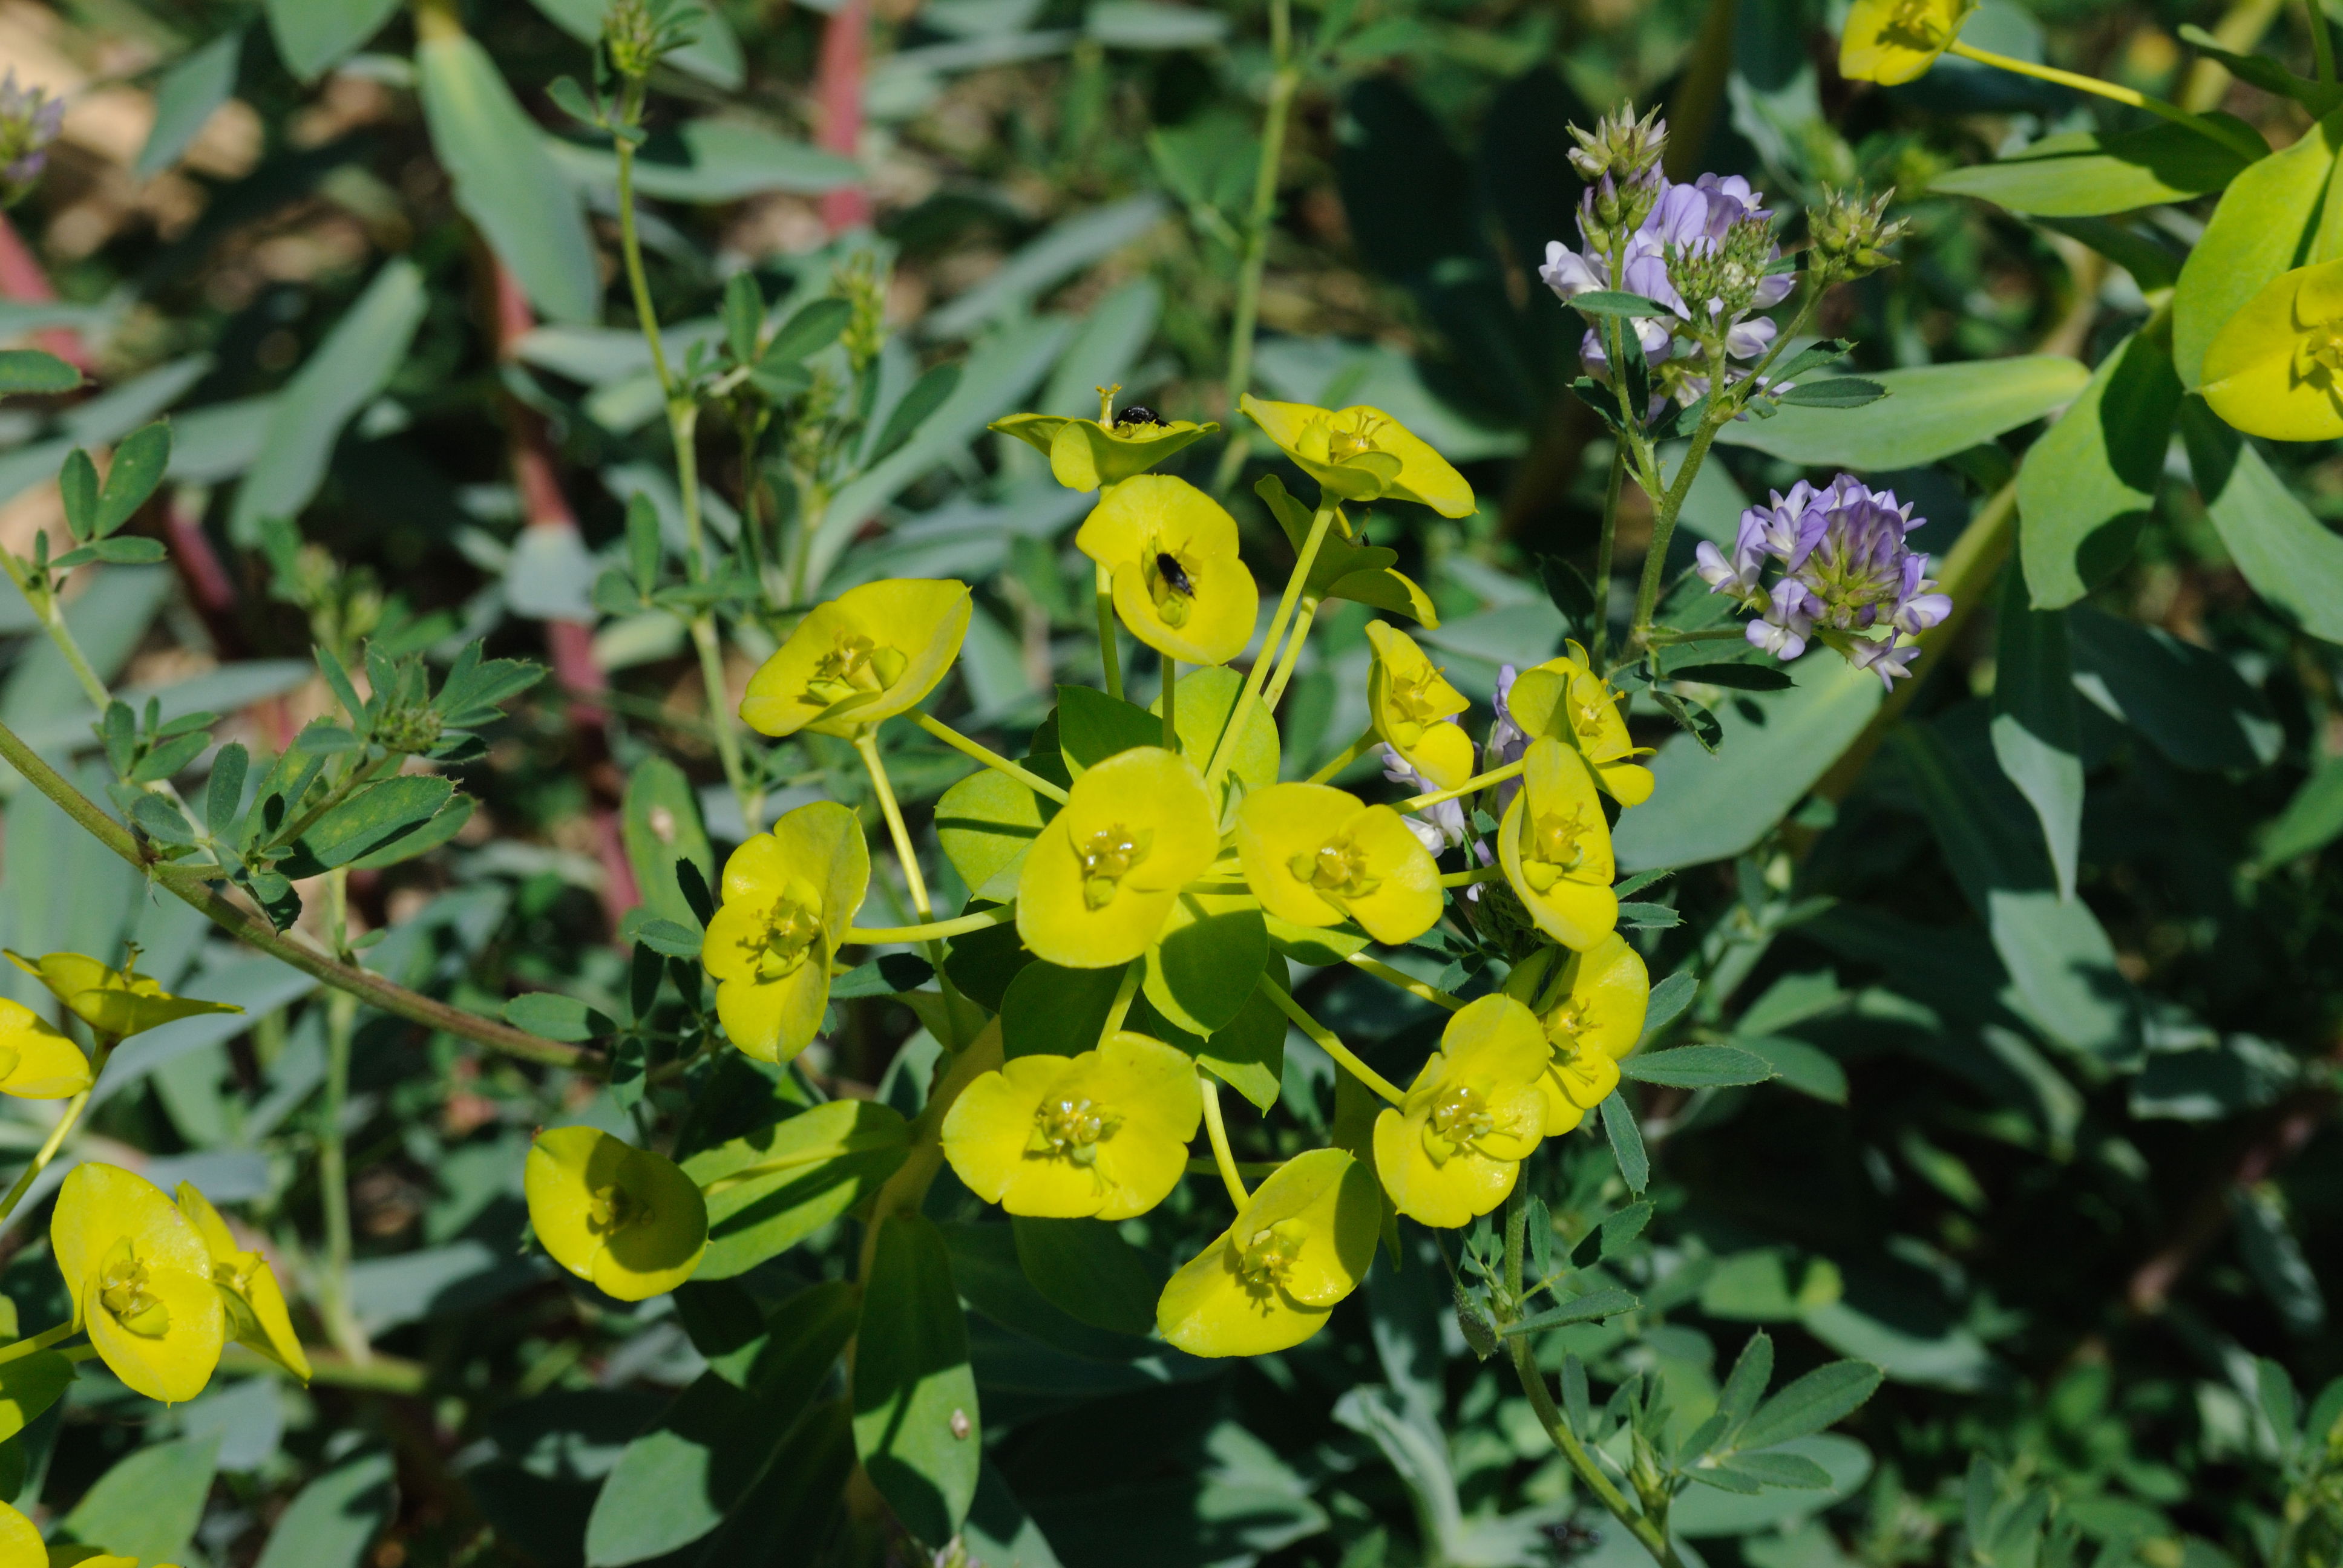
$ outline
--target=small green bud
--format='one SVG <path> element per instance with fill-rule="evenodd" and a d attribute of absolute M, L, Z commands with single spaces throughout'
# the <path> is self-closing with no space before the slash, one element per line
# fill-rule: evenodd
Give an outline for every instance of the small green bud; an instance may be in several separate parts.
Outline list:
<path fill-rule="evenodd" d="M 1824 205 L 1808 212 L 1814 268 L 1825 284 L 1861 277 L 1894 264 L 1887 248 L 1904 237 L 1911 226 L 1904 220 L 1887 221 L 1883 215 L 1892 196 L 1885 194 L 1867 201 L 1858 192 L 1825 190 Z"/>

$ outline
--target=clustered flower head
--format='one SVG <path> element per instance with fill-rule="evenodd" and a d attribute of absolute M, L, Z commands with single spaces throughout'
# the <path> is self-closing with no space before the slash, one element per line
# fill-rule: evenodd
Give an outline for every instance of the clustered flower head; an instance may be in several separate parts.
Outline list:
<path fill-rule="evenodd" d="M 1864 276 L 1894 264 L 1887 247 L 1901 240 L 1911 229 L 1908 220 L 1887 220 L 1885 213 L 1894 193 L 1890 192 L 1867 200 L 1859 192 L 1825 189 L 1823 206 L 1809 211 L 1810 263 L 1819 282 L 1825 285 Z"/>
<path fill-rule="evenodd" d="M 0 206 L 12 206 L 29 192 L 45 167 L 49 149 L 60 132 L 66 105 L 62 98 L 48 96 L 41 87 L 20 85 L 12 67 L 0 80 Z"/>
<path fill-rule="evenodd" d="M 1925 522 L 1890 491 L 1872 491 L 1851 475 L 1842 474 L 1820 489 L 1800 480 L 1787 494 L 1774 493 L 1768 505 L 1745 511 L 1730 555 L 1704 540 L 1697 551 L 1697 572 L 1714 592 L 1727 592 L 1761 618 L 1747 626 L 1748 641 L 1785 661 L 1796 658 L 1817 635 L 1835 648 L 1855 667 L 1875 671 L 1885 685 L 1905 675 L 1919 649 L 1908 641 L 1948 617 L 1953 602 L 1926 576 L 1929 557 L 1908 548 L 1907 535 Z M 1763 576 L 1769 560 L 1779 563 L 1783 572 L 1768 587 Z"/>
<path fill-rule="evenodd" d="M 1608 256 L 1610 236 L 1634 230 L 1640 226 L 1665 186 L 1659 169 L 1666 148 L 1667 127 L 1657 108 L 1639 120 L 1627 106 L 1601 118 L 1592 133 L 1574 125 L 1568 128 L 1578 145 L 1567 155 L 1569 162 L 1589 186 L 1584 197 L 1586 216 L 1594 220 L 1591 226 L 1582 217 L 1582 227 L 1591 246 L 1604 245 L 1598 254 Z"/>

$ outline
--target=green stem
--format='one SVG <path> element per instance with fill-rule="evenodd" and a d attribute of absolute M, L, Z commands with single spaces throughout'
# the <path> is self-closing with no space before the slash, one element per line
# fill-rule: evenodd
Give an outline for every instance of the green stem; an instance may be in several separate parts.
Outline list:
<path fill-rule="evenodd" d="M 1250 1195 L 1243 1182 L 1231 1147 L 1219 1095 L 1218 1082 L 1200 1068 L 1198 1074 L 1205 1122 L 1216 1168 L 1232 1203 L 1241 1213 L 1250 1202 Z"/>
<path fill-rule="evenodd" d="M 1598 668 L 1607 648 L 1609 584 L 1613 568 L 1619 508 L 1623 493 L 1626 465 L 1625 445 L 1623 441 L 1614 446 L 1609 476 L 1593 582 L 1595 602 L 1591 637 L 1591 658 Z"/>
<path fill-rule="evenodd" d="M 1242 397 L 1250 390 L 1259 307 L 1290 109 L 1301 81 L 1301 71 L 1292 61 L 1291 0 L 1271 0 L 1272 57 L 1274 69 L 1270 85 L 1252 195 L 1247 218 L 1228 357 L 1229 370 L 1222 422 L 1232 432 L 1215 476 L 1214 493 L 1225 493 L 1242 471 L 1250 445 L 1248 434 L 1238 430 L 1235 416 Z"/>
<path fill-rule="evenodd" d="M 1161 660 L 1161 686 L 1160 699 L 1163 749 L 1176 753 L 1180 750 L 1176 720 L 1177 660 L 1167 655 Z"/>
<path fill-rule="evenodd" d="M 1520 1382 L 1539 1421 L 1578 1479 L 1663 1568 L 1684 1568 L 1673 1544 L 1653 1521 L 1634 1506 L 1603 1471 L 1556 1408 L 1525 1334 L 1510 1337 L 1511 1357 Z"/>
<path fill-rule="evenodd" d="M 922 922 L 933 921 L 932 903 L 908 829 L 876 744 L 876 731 L 874 727 L 864 729 L 853 742 L 870 774 L 904 876 L 908 892 Z M 961 999 L 945 968 L 945 952 L 940 939 L 930 939 L 925 944 L 945 1001 L 944 1017 L 954 1020 L 953 1038 L 940 1040 L 947 1050 L 958 1051 L 962 1042 L 956 1035 Z"/>
<path fill-rule="evenodd" d="M 1281 985 L 1264 974 L 1259 984 L 1272 1001 L 1302 1032 L 1353 1076 L 1356 1081 L 1394 1106 L 1404 1103 L 1405 1093 L 1373 1070 L 1346 1047 L 1336 1035 L 1308 1014 Z"/>
<path fill-rule="evenodd" d="M 45 604 L 35 607 L 41 609 L 44 628 L 51 642 L 63 656 L 91 704 L 102 714 L 106 710 L 112 699 L 106 685 L 92 667 L 65 622 L 62 609 L 53 595 L 45 596 Z"/>
<path fill-rule="evenodd" d="M 1105 685 L 1108 695 L 1119 700 L 1123 696 L 1120 664 L 1116 618 L 1112 601 L 1111 574 L 1104 564 L 1096 567 L 1095 588 L 1095 607 L 1099 628 Z"/>
<path fill-rule="evenodd" d="M 1338 775 L 1353 762 L 1372 750 L 1380 743 L 1379 731 L 1371 724 L 1350 746 L 1314 772 L 1306 781 L 1314 784 L 1324 784 Z"/>
<path fill-rule="evenodd" d="M 1526 769 L 1525 758 L 1469 779 L 1453 789 L 1420 794 L 1397 803 L 1393 809 L 1404 813 L 1413 812 L 1463 797 L 1520 775 Z"/>
<path fill-rule="evenodd" d="M 1208 791 L 1216 784 L 1233 757 L 1238 737 L 1243 733 L 1268 673 L 1337 508 L 1333 499 L 1323 496 L 1301 553 L 1272 619 L 1261 653 L 1253 662 L 1227 725 L 1221 735 L 1204 775 Z"/>
<path fill-rule="evenodd" d="M 1015 920 L 1015 906 L 1005 905 L 945 920 L 896 928 L 870 928 L 850 927 L 841 942 L 846 945 L 872 945 L 918 942 L 947 938 L 1011 923 Z"/>
<path fill-rule="evenodd" d="M 35 1354 L 57 1343 L 76 1332 L 74 1324 L 69 1321 L 0 1348 L 0 1364 Z"/>
<path fill-rule="evenodd" d="M 1463 1000 L 1363 953 L 1349 954 L 1346 961 L 1354 967 L 1383 980 L 1413 996 L 1449 1011 L 1456 1011 L 1465 1005 Z M 1443 878 L 1443 885 L 1456 885 Z"/>
<path fill-rule="evenodd" d="M 1664 578 L 1667 555 L 1684 499 L 1724 420 L 1719 418 L 1714 402 L 1709 413 L 1704 416 L 1675 480 L 1664 491 L 1654 513 L 1653 535 L 1644 564 L 1628 641 L 1631 651 L 1643 649 Z M 1712 386 L 1721 387 L 1724 380 L 1713 367 Z"/>
<path fill-rule="evenodd" d="M 1980 49 L 1956 39 L 1947 46 L 1946 53 L 2012 73 L 2048 82 L 2144 110 L 2192 131 L 2252 161 L 2268 156 L 2269 146 L 2257 135 L 2205 116 L 2193 115 L 2170 103 L 2101 79 Z"/>
<path fill-rule="evenodd" d="M 1101 1044 L 1121 1030 L 1144 978 L 1145 960 L 1132 960 L 1121 978 L 1100 1036 Z"/>
<path fill-rule="evenodd" d="M 1014 779 L 1034 792 L 1061 804 L 1068 800 L 1067 791 L 1046 779 L 976 742 L 925 712 L 914 709 L 910 715 L 920 728 L 968 757 Z"/>
<path fill-rule="evenodd" d="M 0 1224 L 5 1224 L 42 1171 L 51 1162 L 86 1108 L 92 1091 L 85 1090 L 72 1097 L 51 1132 L 0 1203 Z M 112 1041 L 102 1038 L 92 1068 L 93 1086 L 97 1073 L 102 1072 Z"/>
<path fill-rule="evenodd" d="M 1264 690 L 1262 699 L 1264 710 L 1273 715 L 1296 666 L 1300 651 L 1305 642 L 1320 604 L 1317 598 L 1305 598 L 1296 616 L 1294 625 L 1284 644 L 1275 674 Z"/>
<path fill-rule="evenodd" d="M 342 1124 L 347 1095 L 352 1045 L 357 1012 L 357 998 L 337 990 L 328 997 L 327 1010 L 327 1063 L 318 1151 L 318 1181 L 326 1229 L 325 1317 L 329 1337 L 352 1362 L 364 1362 L 371 1349 L 355 1317 L 349 1286 L 352 1244 L 346 1144 Z"/>
<path fill-rule="evenodd" d="M 2310 35 L 2316 64 L 2317 79 L 2323 83 L 2333 83 L 2337 78 L 2336 59 L 2330 30 L 2320 0 L 2304 0 L 2307 27 Z"/>

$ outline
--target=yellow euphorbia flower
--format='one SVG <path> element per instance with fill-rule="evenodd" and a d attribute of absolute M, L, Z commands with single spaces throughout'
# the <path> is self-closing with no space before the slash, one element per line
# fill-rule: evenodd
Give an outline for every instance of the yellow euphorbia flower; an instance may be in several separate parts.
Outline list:
<path fill-rule="evenodd" d="M 61 1185 L 50 1228 L 53 1252 L 72 1300 L 74 1323 L 85 1329 L 99 1355 L 126 1385 L 150 1398 L 170 1403 L 191 1399 L 206 1386 L 226 1341 L 226 1311 L 215 1281 L 211 1253 L 195 1225 L 150 1181 L 119 1167 L 92 1162 L 75 1167 Z"/>
<path fill-rule="evenodd" d="M 1507 809 L 1498 833 L 1500 859 L 1505 877 L 1540 930 L 1574 952 L 1595 947 L 1616 926 L 1617 899 L 1612 889 L 1614 867 L 1609 828 L 1596 795 L 1594 776 L 1579 753 L 1559 741 L 1546 738 L 1529 742 L 1522 786 Z"/>
<path fill-rule="evenodd" d="M 214 1281 L 223 1297 L 229 1337 L 280 1365 L 307 1383 L 312 1369 L 291 1323 L 285 1299 L 269 1262 L 260 1253 L 243 1250 L 216 1210 L 192 1183 L 182 1182 L 176 1191 L 176 1206 L 204 1239 L 210 1257 Z"/>
<path fill-rule="evenodd" d="M 1615 930 L 1583 954 L 1546 947 L 1515 968 L 1504 985 L 1505 993 L 1533 1007 L 1547 1039 L 1552 1055 L 1541 1083 L 1547 1107 L 1545 1134 L 1554 1137 L 1574 1128 L 1615 1089 L 1620 1076 L 1616 1063 L 1634 1050 L 1642 1035 L 1650 990 L 1647 968 L 1642 959 Z"/>
<path fill-rule="evenodd" d="M 1377 1171 L 1398 1212 L 1431 1226 L 1454 1228 L 1496 1208 L 1512 1191 L 1521 1161 L 1534 1151 L 1545 1133 L 1546 1104 L 1541 1083 L 1551 1054 L 1544 1035 L 1529 1009 L 1508 996 L 1494 994 L 1477 999 L 1453 1015 L 1435 1051 L 1407 1091 L 1403 1106 L 1382 1111 L 1374 1124 L 1373 1151 Z"/>
<path fill-rule="evenodd" d="M 1380 738 L 1438 789 L 1455 789 L 1474 775 L 1474 747 L 1461 727 L 1451 720 L 1469 709 L 1470 701 L 1449 682 L 1409 635 L 1383 621 L 1370 621 L 1366 627 L 1374 658 L 1370 669 L 1368 694 L 1371 719 Z"/>
<path fill-rule="evenodd" d="M 1188 1151 L 1202 1116 L 1195 1064 L 1185 1051 L 1126 1030 L 1073 1058 L 1038 1054 L 1015 1057 L 975 1080 L 953 1104 L 941 1129 L 944 1154 L 969 1190 L 1013 1214 L 1047 1218 L 1125 1219 L 1148 1211 L 1167 1196 L 1185 1171 Z"/>
<path fill-rule="evenodd" d="M 850 738 L 867 727 L 910 709 L 926 697 L 948 672 L 966 634 L 972 605 L 967 585 L 950 579 L 891 579 L 865 584 L 814 608 L 749 680 L 739 712 L 743 721 L 762 733 L 781 738 L 803 729 Z"/>
<path fill-rule="evenodd" d="M 2206 354 L 2201 395 L 2218 416 L 2240 431 L 2274 439 L 2319 442 L 2343 435 L 2343 258 L 2288 271 L 2267 286 L 2226 322 Z"/>
<path fill-rule="evenodd" d="M 620 1300 L 639 1301 L 669 1292 L 689 1279 L 706 1248 L 708 1221 L 701 1191 L 671 1161 L 588 1126 L 572 1126 L 538 1134 L 526 1163 L 525 1191 L 533 1230 L 549 1255 L 566 1270 Z"/>
<path fill-rule="evenodd" d="M 1451 518 L 1467 517 L 1476 509 L 1472 488 L 1452 464 L 1389 415 L 1373 407 L 1356 406 L 1332 411 L 1307 405 L 1264 400 L 1247 395 L 1241 401 L 1242 408 L 1274 443 L 1316 480 L 1329 496 L 1347 500 L 1396 499 L 1419 502 Z"/>
<path fill-rule="evenodd" d="M 1239 810 L 1235 838 L 1247 883 L 1265 911 L 1305 927 L 1327 927 L 1353 919 L 1376 940 L 1390 944 L 1409 942 L 1438 922 L 1443 905 L 1437 866 L 1398 813 L 1386 805 L 1366 806 L 1348 792 L 1322 785 L 1284 782 L 1245 798 Z"/>
<path fill-rule="evenodd" d="M 133 969 L 117 971 L 93 957 L 63 951 L 31 960 L 11 950 L 5 955 L 22 970 L 34 976 L 99 1036 L 118 1040 L 185 1017 L 206 1013 L 242 1012 L 241 1007 L 172 995 L 152 978 L 139 975 Z"/>
<path fill-rule="evenodd" d="M 1978 0 L 1855 0 L 1842 35 L 1839 67 L 1843 78 L 1894 85 L 1909 82 L 1925 74 L 1953 42 L 1966 20 L 1976 8 Z"/>
<path fill-rule="evenodd" d="M 27 1568 L 141 1568 L 139 1559 L 106 1553 L 97 1548 L 75 1544 L 61 1544 L 46 1547 L 46 1556 L 25 1559 Z M 19 1568 L 13 1560 L 0 1556 L 0 1568 Z M 148 1568 L 175 1568 L 172 1564 L 157 1563 Z"/>
<path fill-rule="evenodd" d="M 1583 647 L 1572 640 L 1567 654 L 1518 674 L 1507 696 L 1507 709 L 1516 725 L 1529 736 L 1556 739 L 1574 745 L 1593 769 L 1599 786 L 1625 807 L 1634 808 L 1649 799 L 1654 784 L 1652 771 L 1632 760 L 1651 751 L 1634 747 L 1627 730 L 1623 696 L 1591 668 Z"/>
<path fill-rule="evenodd" d="M 1319 1149 L 1288 1161 L 1257 1188 L 1230 1227 L 1173 1275 L 1159 1300 L 1158 1329 L 1167 1342 L 1190 1354 L 1211 1357 L 1263 1354 L 1298 1345 L 1318 1331 L 1337 1303 L 1355 1289 L 1369 1271 L 1379 1233 L 1382 1210 L 1373 1177 L 1365 1166 L 1342 1149 Z"/>
<path fill-rule="evenodd" d="M 870 861 L 860 822 L 850 809 L 834 802 L 817 801 L 787 813 L 766 833 L 750 838 L 729 856 L 722 872 L 719 904 L 703 937 L 702 964 L 718 984 L 718 1015 L 733 1044 L 751 1058 L 777 1063 L 791 1060 L 821 1028 L 830 980 L 830 961 L 867 891 Z"/>
<path fill-rule="evenodd" d="M 90 1064 L 77 1045 L 25 1006 L 0 997 L 0 1093 L 25 1099 L 66 1098 L 90 1087 L 93 1081 Z"/>
<path fill-rule="evenodd" d="M 1196 665 L 1222 665 L 1241 653 L 1255 630 L 1259 595 L 1252 575 L 1240 558 L 1236 524 L 1225 508 L 1196 487 L 1171 476 L 1141 475 L 1112 486 L 1076 532 L 1076 547 L 1111 573 L 1114 605 L 1121 620 L 1139 640 L 1172 658 Z"/>
<path fill-rule="evenodd" d="M 990 423 L 988 428 L 1022 440 L 1049 456 L 1053 475 L 1063 487 L 1079 491 L 1099 490 L 1145 472 L 1197 440 L 1220 429 L 1218 422 L 1168 421 L 1135 404 L 1118 413 L 1111 405 L 1117 387 L 1099 388 L 1101 403 L 1101 418 L 1091 420 L 1030 413 L 1013 415 Z"/>
<path fill-rule="evenodd" d="M 1138 959 L 1157 938 L 1182 889 L 1211 865 L 1219 852 L 1219 835 L 1210 800 L 1194 764 L 1160 747 L 1141 747 L 1118 753 L 1091 768 L 1073 782 L 1066 805 L 1041 831 L 1029 851 L 1019 881 L 1016 924 L 1025 946 L 1037 956 L 1067 968 L 1101 968 Z"/>

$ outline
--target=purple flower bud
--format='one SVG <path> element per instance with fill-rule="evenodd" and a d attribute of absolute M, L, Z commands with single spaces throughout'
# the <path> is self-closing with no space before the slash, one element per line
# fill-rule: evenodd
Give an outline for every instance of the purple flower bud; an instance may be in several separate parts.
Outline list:
<path fill-rule="evenodd" d="M 1909 666 L 1920 651 L 1916 644 L 1898 644 L 1892 633 L 1888 638 L 1876 641 L 1857 640 L 1848 654 L 1849 662 L 1856 668 L 1872 670 L 1879 676 L 1885 687 L 1892 690 L 1895 679 L 1910 676 Z"/>

